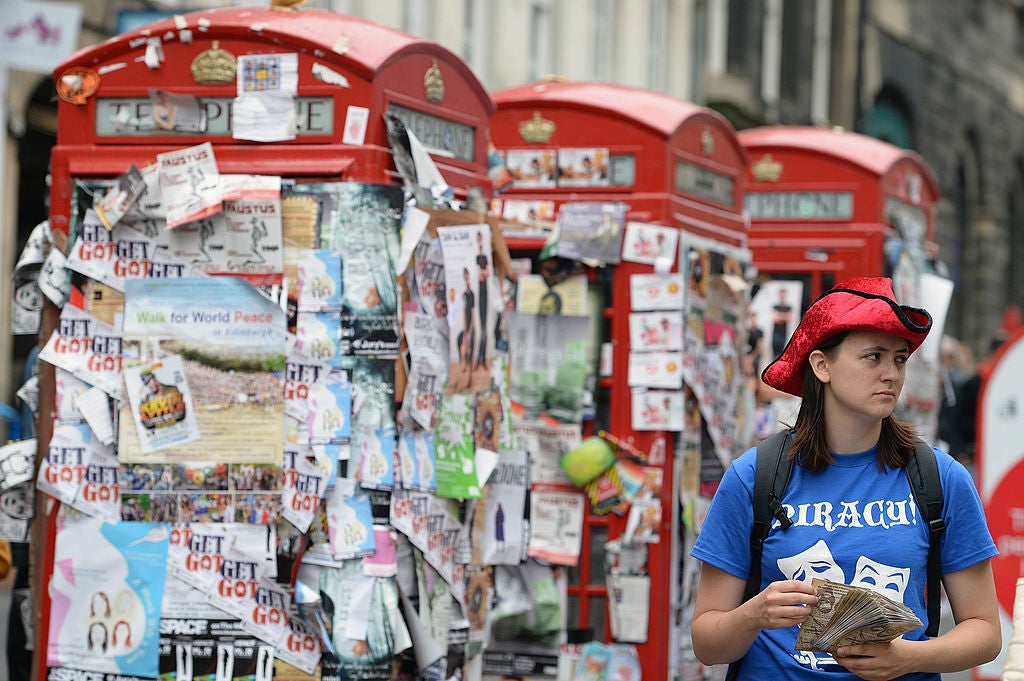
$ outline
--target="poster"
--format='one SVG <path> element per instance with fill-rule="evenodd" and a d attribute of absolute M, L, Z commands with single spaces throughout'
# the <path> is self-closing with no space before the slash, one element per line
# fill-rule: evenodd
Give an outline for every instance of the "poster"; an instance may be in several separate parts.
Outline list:
<path fill-rule="evenodd" d="M 77 378 L 102 390 L 116 399 L 123 399 L 122 362 L 122 340 L 120 331 L 110 324 L 95 318 L 86 311 L 72 305 L 66 305 L 61 312 L 61 316 L 56 328 L 39 354 L 39 359 L 71 373 Z"/>
<path fill-rule="evenodd" d="M 36 488 L 65 504 L 70 505 L 84 513 L 113 520 L 119 518 L 120 510 L 118 464 L 111 446 L 105 445 L 98 440 L 87 424 L 59 424 L 54 430 L 36 480 Z"/>
<path fill-rule="evenodd" d="M 48 221 L 43 221 L 34 227 L 25 244 L 14 268 L 13 297 L 11 312 L 11 332 L 15 335 L 27 335 L 39 333 L 40 319 L 44 295 L 39 285 L 39 278 L 51 244 L 51 239 Z"/>
<path fill-rule="evenodd" d="M 574 316 L 585 316 L 589 315 L 588 282 L 586 275 L 572 275 L 552 286 L 548 286 L 542 275 L 526 274 L 518 277 L 516 283 L 516 311 L 522 313 Z"/>
<path fill-rule="evenodd" d="M 750 401 L 742 399 L 742 392 L 748 390 L 741 354 L 746 335 L 747 311 L 747 290 L 742 274 L 750 259 L 749 251 L 720 243 L 682 231 L 680 238 L 680 268 L 686 283 L 684 341 L 681 375 L 696 397 L 715 453 L 723 466 L 728 466 L 736 452 L 746 447 L 752 430 L 752 415 L 742 407 Z"/>
<path fill-rule="evenodd" d="M 394 483 L 394 451 L 397 438 L 395 414 L 395 360 L 366 357 L 347 357 L 345 362 L 352 387 L 352 411 L 351 454 L 356 464 L 356 477 L 363 487 L 378 489 L 390 489 Z"/>
<path fill-rule="evenodd" d="M 222 215 L 225 228 L 216 231 L 225 234 L 227 269 L 232 275 L 244 275 L 256 283 L 280 283 L 284 267 L 282 233 L 282 218 L 279 189 L 273 197 L 242 198 L 224 201 Z"/>
<path fill-rule="evenodd" d="M 220 176 L 211 142 L 207 142 L 193 147 L 157 154 L 158 176 L 163 206 L 166 213 L 166 228 L 172 229 L 186 223 L 198 220 L 221 212 L 223 206 L 220 185 Z"/>
<path fill-rule="evenodd" d="M 683 321 L 680 313 L 662 312 L 630 313 L 629 318 L 630 348 L 635 351 L 677 351 L 682 349 Z"/>
<path fill-rule="evenodd" d="M 609 185 L 608 166 L 609 153 L 607 148 L 569 148 L 563 147 L 558 149 L 558 186 L 565 187 L 604 186 Z"/>
<path fill-rule="evenodd" d="M 109 523 L 97 518 L 63 512 L 58 516 L 54 555 L 54 568 L 50 586 L 51 602 L 46 661 L 48 665 L 119 674 L 155 677 L 159 670 L 159 624 L 170 528 L 164 524 L 131 522 Z"/>
<path fill-rule="evenodd" d="M 677 272 L 665 274 L 634 274 L 630 276 L 630 301 L 631 309 L 636 312 L 658 310 L 683 310 L 684 285 L 682 274 Z"/>
<path fill-rule="evenodd" d="M 160 360 L 126 368 L 124 374 L 129 405 L 142 453 L 150 454 L 159 449 L 194 441 L 200 437 L 192 395 L 184 369 L 182 356 L 170 355 Z"/>
<path fill-rule="evenodd" d="M 934 387 L 940 382 L 940 345 L 950 302 L 953 294 L 954 284 L 951 280 L 929 273 L 922 273 L 918 276 L 920 285 L 916 304 L 900 299 L 901 303 L 926 309 L 932 315 L 932 329 L 922 344 L 907 362 L 905 383 L 900 398 L 899 417 L 914 424 L 919 435 L 928 442 L 935 442 L 938 437 L 939 397 Z"/>
<path fill-rule="evenodd" d="M 622 256 L 623 260 L 654 265 L 666 261 L 670 265 L 676 254 L 679 237 L 679 230 L 672 227 L 636 222 L 630 222 L 626 224 Z"/>
<path fill-rule="evenodd" d="M 437 232 L 444 260 L 445 284 L 447 291 L 447 317 L 449 329 L 449 374 L 448 393 L 479 392 L 489 387 L 491 366 L 495 349 L 495 322 L 500 301 L 493 272 L 492 251 L 489 225 L 478 225 L 438 227 Z"/>
<path fill-rule="evenodd" d="M 35 437 L 8 444 L 0 448 L 0 540 L 17 541 L 27 541 L 33 515 L 35 466 L 35 454 L 38 444 Z"/>
<path fill-rule="evenodd" d="M 434 434 L 436 446 L 436 468 L 437 494 L 442 497 L 463 499 L 480 497 L 480 482 L 477 476 L 473 427 L 474 420 L 473 397 L 468 395 L 449 395 L 442 402 L 439 421 Z"/>
<path fill-rule="evenodd" d="M 555 186 L 557 175 L 557 151 L 553 149 L 510 149 L 505 152 L 506 165 L 513 179 L 514 187 L 519 188 L 550 188 Z"/>
<path fill-rule="evenodd" d="M 151 463 L 210 459 L 224 463 L 239 462 L 280 464 L 283 438 L 283 418 L 275 418 L 274 413 L 283 414 L 283 387 L 281 376 L 285 367 L 286 339 L 283 311 L 243 280 L 219 277 L 159 281 L 151 280 L 129 281 L 126 286 L 124 364 L 131 369 L 176 356 L 191 390 L 200 435 L 194 446 L 188 445 L 163 449 L 159 457 L 146 456 L 137 439 L 134 417 L 122 406 L 119 435 L 119 456 L 123 463 Z"/>
<path fill-rule="evenodd" d="M 396 482 L 403 489 L 428 492 L 436 492 L 437 486 L 436 449 L 434 433 L 423 430 L 406 428 L 401 430 L 398 444 Z"/>
<path fill-rule="evenodd" d="M 342 269 L 342 328 L 345 335 L 341 340 L 344 354 L 383 357 L 396 357 L 398 349 L 398 305 L 397 266 L 400 250 L 400 230 L 403 211 L 402 189 L 398 186 L 350 182 L 297 185 L 293 188 L 294 196 L 301 192 L 328 197 L 333 209 L 329 215 L 329 223 L 321 228 L 319 248 L 340 250 L 345 256 Z"/>
<path fill-rule="evenodd" d="M 756 294 L 751 300 L 748 327 L 759 329 L 764 340 L 761 344 L 761 352 L 757 364 L 762 370 L 775 359 L 780 356 L 802 316 L 801 301 L 803 297 L 803 282 L 792 280 L 774 279 L 762 282 Z"/>
<path fill-rule="evenodd" d="M 530 495 L 530 508 L 531 530 L 528 552 L 530 556 L 556 564 L 574 566 L 578 564 L 582 543 L 582 529 L 584 514 L 586 510 L 586 497 L 582 494 L 541 485 L 534 485 Z"/>
<path fill-rule="evenodd" d="M 473 547 L 480 552 L 480 560 L 473 563 L 484 565 L 518 565 L 523 551 L 525 504 L 529 482 L 529 472 L 526 452 L 522 450 L 503 451 L 495 468 L 483 490 L 483 496 L 474 513 Z"/>
<path fill-rule="evenodd" d="M 620 262 L 627 205 L 623 203 L 609 202 L 569 202 L 561 206 L 557 219 L 557 239 L 554 251 L 555 255 L 599 266 L 607 264 L 616 264 Z"/>
<path fill-rule="evenodd" d="M 86 213 L 67 261 L 67 268 L 123 292 L 125 279 L 146 278 L 168 278 L 185 276 L 195 269 L 187 258 L 179 257 L 179 249 L 166 246 L 148 234 L 135 228 L 136 224 L 144 229 L 146 224 L 119 222 L 109 231 L 101 224 L 95 211 L 89 209 Z M 172 239 L 167 237 L 166 242 L 172 243 L 186 238 L 184 233 Z"/>
<path fill-rule="evenodd" d="M 273 645 L 281 639 L 287 629 L 288 612 L 291 605 L 291 599 L 285 589 L 273 581 L 273 575 L 268 572 L 270 564 L 263 560 L 262 556 L 249 554 L 231 546 L 220 559 L 215 588 L 206 593 L 211 604 L 241 621 L 243 630 Z"/>
<path fill-rule="evenodd" d="M 286 444 L 285 448 L 283 497 L 282 502 L 282 516 L 301 533 L 307 533 L 321 501 L 327 492 L 328 486 L 333 480 L 334 469 L 320 466 L 308 448 L 295 444 Z"/>
<path fill-rule="evenodd" d="M 424 429 L 432 430 L 437 422 L 439 408 L 444 395 L 448 372 L 448 329 L 444 319 L 420 312 L 406 312 L 404 316 L 404 328 L 410 359 L 405 398 L 403 402 L 403 411 Z"/>
<path fill-rule="evenodd" d="M 458 508 L 454 501 L 441 498 L 433 494 L 396 489 L 392 494 L 389 521 L 394 528 L 405 535 L 413 546 L 421 551 L 426 562 L 433 567 L 450 588 L 451 595 L 460 602 L 465 599 L 465 579 L 466 565 L 455 561 L 457 543 L 464 530 L 463 524 L 458 520 Z"/>
<path fill-rule="evenodd" d="M 334 488 L 326 497 L 326 508 L 330 549 L 335 560 L 347 560 L 358 557 L 372 555 L 376 549 L 370 500 L 368 494 L 355 494 L 355 481 L 348 479 L 339 479 Z"/>
<path fill-rule="evenodd" d="M 0 493 L 0 540 L 23 542 L 29 541 L 34 507 L 34 489 L 30 483 L 25 483 L 10 488 Z"/>
<path fill-rule="evenodd" d="M 283 386 L 287 341 L 284 312 L 247 282 L 231 277 L 167 280 L 133 280 L 126 282 L 124 363 L 127 383 L 140 387 L 144 372 L 157 382 L 163 381 L 167 397 L 156 403 L 167 409 L 136 414 L 145 400 L 122 402 L 118 423 L 118 451 L 125 488 L 125 503 L 145 510 L 144 518 L 182 519 L 269 521 L 279 513 L 284 434 Z M 157 434 L 147 451 L 139 435 L 148 417 L 173 419 L 161 426 L 173 428 L 165 443 Z M 185 408 L 186 416 L 175 422 L 175 405 Z M 161 507 L 173 514 L 170 518 L 152 513 Z M 193 417 L 187 416 L 189 401 Z"/>
<path fill-rule="evenodd" d="M 510 399 L 524 410 L 526 418 L 531 419 L 545 413 L 562 422 L 581 422 L 586 398 L 585 392 L 593 377 L 593 366 L 591 362 L 590 331 L 591 318 L 559 315 L 538 315 L 515 312 L 508 314 L 509 343 L 511 363 L 514 369 L 510 378 Z"/>

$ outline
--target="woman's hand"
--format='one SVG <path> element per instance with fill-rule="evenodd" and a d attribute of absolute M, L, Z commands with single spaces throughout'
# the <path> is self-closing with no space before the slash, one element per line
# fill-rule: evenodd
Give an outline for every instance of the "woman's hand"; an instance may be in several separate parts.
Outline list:
<path fill-rule="evenodd" d="M 760 629 L 779 629 L 799 625 L 808 618 L 812 606 L 818 602 L 815 588 L 811 584 L 794 580 L 772 582 L 756 599 L 757 603 L 755 614 L 759 621 Z"/>
<path fill-rule="evenodd" d="M 740 659 L 763 629 L 775 629 L 798 625 L 806 619 L 811 608 L 818 600 L 815 589 L 809 584 L 793 580 L 775 582 L 749 601 L 743 602 L 745 581 L 704 562 L 695 605 L 691 631 L 694 652 L 704 664 L 730 663 Z"/>
<path fill-rule="evenodd" d="M 898 639 L 888 642 L 841 646 L 833 656 L 838 663 L 859 677 L 869 681 L 886 681 L 916 670 L 917 666 L 911 654 L 915 642 Z"/>

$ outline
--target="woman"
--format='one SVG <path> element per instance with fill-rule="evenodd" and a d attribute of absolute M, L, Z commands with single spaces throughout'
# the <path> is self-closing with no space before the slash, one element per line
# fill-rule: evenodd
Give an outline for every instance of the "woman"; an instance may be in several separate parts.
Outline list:
<path fill-rule="evenodd" d="M 703 562 L 692 625 L 694 653 L 706 664 L 741 662 L 738 679 L 821 679 L 820 671 L 830 671 L 828 679 L 907 679 L 939 681 L 941 673 L 968 669 L 993 659 L 1000 651 L 1000 632 L 990 558 L 996 553 L 970 473 L 945 453 L 935 450 L 945 502 L 943 514 L 946 527 L 941 554 L 943 581 L 956 625 L 945 634 L 928 640 L 922 626 L 891 642 L 841 646 L 834 656 L 793 650 L 799 627 L 817 600 L 811 578 L 820 577 L 875 589 L 913 609 L 922 622 L 928 621 L 924 601 L 929 536 L 926 524 L 918 521 L 904 467 L 916 440 L 912 428 L 892 418 L 903 385 L 906 359 L 924 340 L 932 324 L 928 312 L 896 303 L 890 279 L 859 277 L 839 284 L 813 303 L 780 356 L 761 375 L 767 385 L 803 398 L 793 431 L 794 470 L 782 501 L 795 523 L 785 531 L 775 524 L 763 546 L 761 591 L 743 603 L 745 581 L 749 571 L 749 532 L 753 517 L 752 496 L 756 449 L 751 449 L 733 463 L 723 479 L 691 555 Z"/>

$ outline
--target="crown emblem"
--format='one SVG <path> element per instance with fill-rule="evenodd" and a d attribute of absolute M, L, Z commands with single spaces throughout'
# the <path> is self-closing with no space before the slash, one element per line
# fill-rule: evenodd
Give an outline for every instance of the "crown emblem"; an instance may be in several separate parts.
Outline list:
<path fill-rule="evenodd" d="M 705 127 L 702 131 L 700 136 L 700 140 L 704 156 L 709 158 L 713 156 L 715 144 L 713 136 L 709 128 Z"/>
<path fill-rule="evenodd" d="M 437 61 L 433 60 L 432 64 L 427 70 L 424 75 L 424 88 L 426 99 L 432 103 L 439 104 L 443 99 L 445 92 L 445 87 L 441 71 L 438 66 Z"/>
<path fill-rule="evenodd" d="M 779 162 L 774 160 L 770 154 L 766 154 L 752 166 L 752 171 L 756 180 L 760 181 L 777 182 L 781 176 L 783 169 L 783 165 Z"/>
<path fill-rule="evenodd" d="M 222 84 L 234 82 L 237 71 L 237 62 L 233 55 L 226 51 L 219 48 L 219 41 L 214 40 L 211 48 L 199 54 L 193 61 L 191 65 L 191 71 L 193 78 L 197 84 Z"/>
<path fill-rule="evenodd" d="M 519 124 L 519 132 L 524 142 L 533 143 L 548 143 L 556 128 L 555 123 L 542 117 L 539 111 L 535 111 L 531 119 L 524 121 Z"/>

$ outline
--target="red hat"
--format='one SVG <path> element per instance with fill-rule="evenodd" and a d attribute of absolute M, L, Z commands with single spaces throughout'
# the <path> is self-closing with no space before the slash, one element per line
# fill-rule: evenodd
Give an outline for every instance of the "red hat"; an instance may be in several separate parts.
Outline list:
<path fill-rule="evenodd" d="M 817 299 L 806 312 L 781 355 L 763 370 L 762 379 L 767 385 L 799 397 L 802 393 L 804 371 L 810 354 L 826 341 L 840 332 L 854 330 L 876 331 L 894 335 L 907 340 L 911 354 L 922 344 L 933 323 L 930 315 L 926 310 L 898 304 L 895 300 L 891 279 L 883 277 L 862 277 L 847 280 L 838 284 Z"/>

